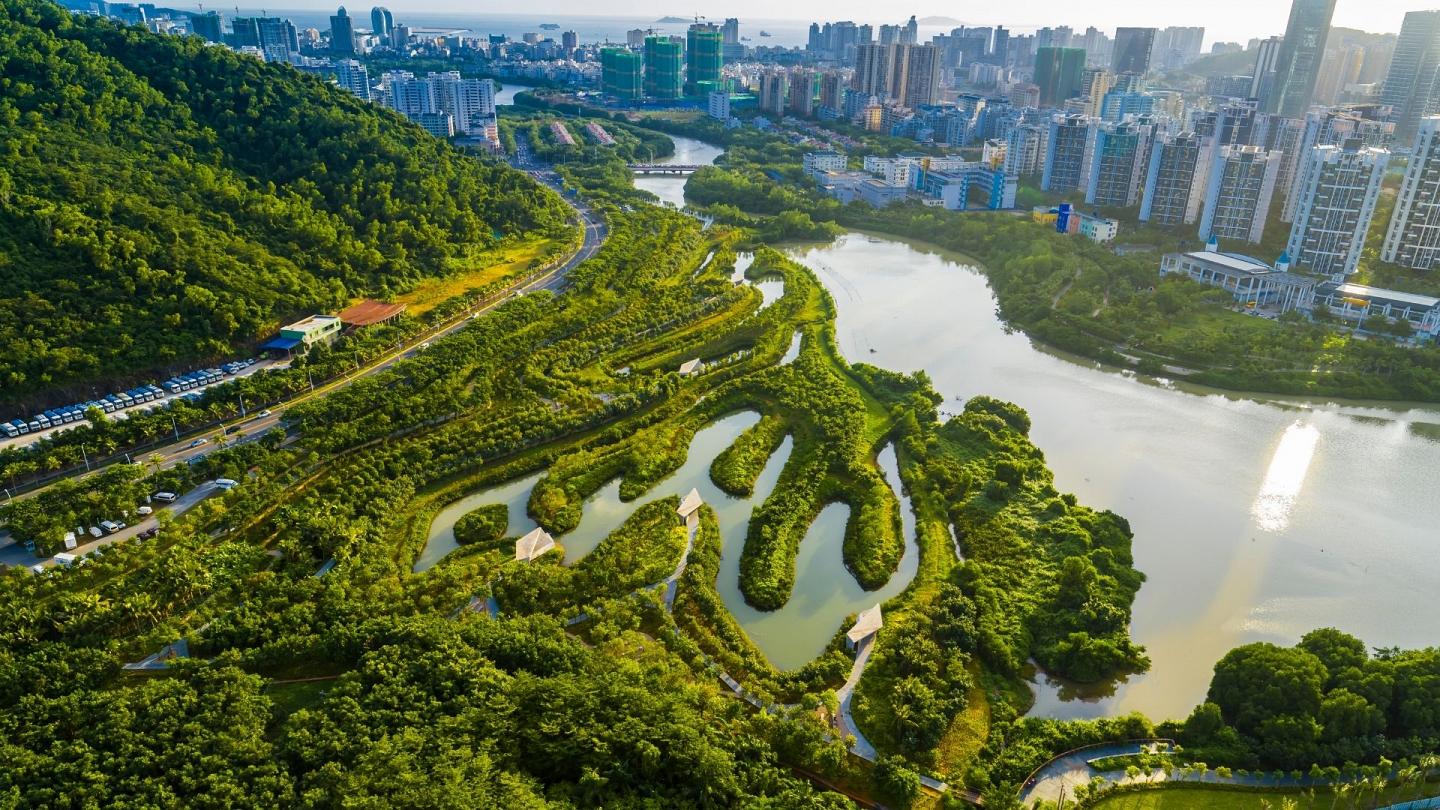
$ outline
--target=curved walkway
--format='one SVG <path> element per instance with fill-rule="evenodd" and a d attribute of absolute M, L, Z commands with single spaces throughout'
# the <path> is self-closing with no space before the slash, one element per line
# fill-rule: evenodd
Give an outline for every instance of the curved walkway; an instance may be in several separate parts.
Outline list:
<path fill-rule="evenodd" d="M 1173 746 L 1173 740 L 1154 738 L 1098 744 L 1079 748 L 1060 754 L 1035 770 L 1022 786 L 1019 797 L 1022 807 L 1029 807 L 1042 800 L 1054 804 L 1074 798 L 1076 788 L 1090 784 L 1092 779 L 1099 778 L 1105 786 L 1119 786 L 1139 784 L 1178 783 L 1220 785 L 1259 789 L 1276 789 L 1322 787 L 1346 783 L 1345 779 L 1316 778 L 1304 773 L 1298 775 L 1251 772 L 1221 777 L 1212 768 L 1202 772 L 1179 767 L 1167 772 L 1158 768 L 1131 778 L 1124 770 L 1096 771 L 1088 763 L 1102 758 L 1133 755 L 1153 751 L 1156 746 Z M 1424 808 L 1440 808 L 1440 797 L 1392 806 L 1396 810 L 1420 810 Z"/>

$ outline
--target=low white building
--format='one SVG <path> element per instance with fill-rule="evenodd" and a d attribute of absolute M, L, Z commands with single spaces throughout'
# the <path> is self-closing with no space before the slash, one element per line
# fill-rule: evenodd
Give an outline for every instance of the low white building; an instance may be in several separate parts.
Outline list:
<path fill-rule="evenodd" d="M 804 172 L 813 179 L 818 179 L 827 172 L 844 172 L 848 166 L 845 154 L 833 151 L 807 152 L 802 159 L 802 164 Z"/>
<path fill-rule="evenodd" d="M 846 640 L 846 649 L 853 651 L 858 650 L 863 643 L 874 635 L 883 625 L 883 618 L 880 605 L 878 604 L 859 614 L 855 623 L 847 633 Z"/>
<path fill-rule="evenodd" d="M 677 510 L 677 514 L 683 519 L 688 518 L 704 504 L 703 500 L 698 492 L 698 489 L 692 488 L 683 498 Z"/>
<path fill-rule="evenodd" d="M 678 372 L 682 377 L 697 376 L 701 373 L 701 361 L 698 357 L 685 362 L 679 367 Z"/>
<path fill-rule="evenodd" d="M 530 562 L 545 554 L 556 547 L 553 537 L 541 528 L 538 527 L 516 541 L 515 560 L 521 562 Z"/>

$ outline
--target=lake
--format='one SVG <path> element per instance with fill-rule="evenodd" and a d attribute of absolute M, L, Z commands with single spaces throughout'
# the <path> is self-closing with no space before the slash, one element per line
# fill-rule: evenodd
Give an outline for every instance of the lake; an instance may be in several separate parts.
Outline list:
<path fill-rule="evenodd" d="M 1132 635 L 1150 651 L 1152 671 L 1107 689 L 1075 690 L 1042 678 L 1034 713 L 1058 717 L 1090 717 L 1140 710 L 1158 719 L 1183 716 L 1204 697 L 1215 661 L 1234 646 L 1259 639 L 1289 645 L 1314 627 L 1336 626 L 1375 646 L 1429 647 L 1440 637 L 1440 612 L 1433 607 L 1440 585 L 1440 501 L 1433 496 L 1440 469 L 1440 410 L 1430 406 L 1312 402 L 1231 393 L 1140 377 L 1048 351 L 1001 324 L 985 279 L 964 257 L 894 239 L 851 233 L 828 246 L 793 249 L 792 256 L 814 269 L 837 301 L 839 343 L 847 357 L 897 371 L 926 370 L 947 401 L 941 408 L 955 413 L 969 396 L 986 394 L 1018 403 L 1033 417 L 1032 439 L 1045 454 L 1060 490 L 1075 492 L 1084 504 L 1119 512 L 1133 525 L 1136 566 L 1149 577 L 1135 603 Z"/>

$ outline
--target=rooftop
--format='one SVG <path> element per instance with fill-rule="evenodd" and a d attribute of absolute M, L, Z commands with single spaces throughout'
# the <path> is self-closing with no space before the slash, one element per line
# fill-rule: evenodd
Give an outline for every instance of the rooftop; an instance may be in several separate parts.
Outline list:
<path fill-rule="evenodd" d="M 1422 295 L 1352 283 L 1342 283 L 1335 288 L 1338 293 L 1349 296 L 1377 299 L 1382 299 L 1430 308 L 1440 305 L 1440 298 Z"/>
<path fill-rule="evenodd" d="M 880 605 L 878 604 L 858 615 L 856 622 L 848 632 L 846 637 L 852 642 L 858 642 L 878 631 L 883 625 L 883 619 Z"/>
<path fill-rule="evenodd" d="M 554 538 L 542 529 L 538 527 L 516 541 L 515 560 L 528 562 L 537 558 L 555 547 Z"/>
<path fill-rule="evenodd" d="M 283 327 L 281 331 L 298 331 L 303 332 L 327 326 L 340 320 L 337 316 L 329 315 L 321 315 L 317 314 L 308 317 L 296 322 Z"/>
<path fill-rule="evenodd" d="M 688 494 L 683 498 L 676 512 L 683 518 L 687 517 L 698 509 L 704 503 L 696 488 L 692 488 Z"/>
<path fill-rule="evenodd" d="M 1266 274 L 1274 272 L 1271 267 L 1255 259 L 1238 254 L 1208 251 L 1194 251 L 1184 254 L 1189 258 L 1221 265 L 1230 269 L 1251 274 Z"/>
<path fill-rule="evenodd" d="M 342 311 L 338 317 L 346 324 L 362 327 L 371 325 L 389 320 L 404 312 L 407 307 L 403 304 L 391 304 L 371 299 L 366 299 Z"/>

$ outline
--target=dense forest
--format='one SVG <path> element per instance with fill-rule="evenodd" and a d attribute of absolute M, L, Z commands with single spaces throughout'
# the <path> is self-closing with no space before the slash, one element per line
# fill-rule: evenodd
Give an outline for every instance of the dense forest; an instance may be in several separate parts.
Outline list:
<path fill-rule="evenodd" d="M 189 38 L 155 36 L 102 19 L 72 15 L 43 0 L 3 0 L 0 11 L 0 301 L 0 405 L 35 404 L 47 395 L 92 396 L 92 383 L 219 357 L 252 341 L 291 317 L 336 307 L 357 294 L 387 295 L 427 276 L 459 271 L 470 257 L 501 240 L 566 228 L 567 211 L 553 194 L 499 163 L 472 158 L 385 110 L 284 65 L 270 64 Z"/>

